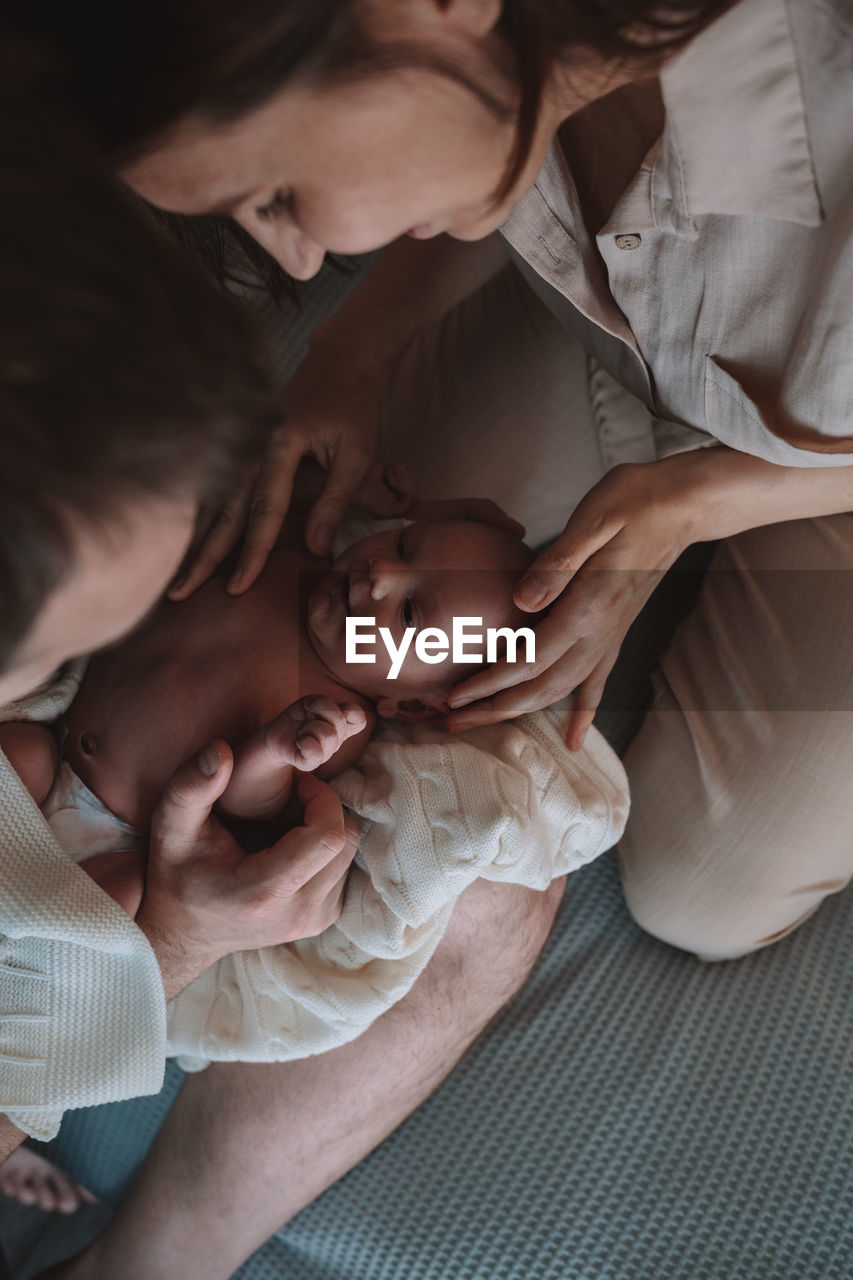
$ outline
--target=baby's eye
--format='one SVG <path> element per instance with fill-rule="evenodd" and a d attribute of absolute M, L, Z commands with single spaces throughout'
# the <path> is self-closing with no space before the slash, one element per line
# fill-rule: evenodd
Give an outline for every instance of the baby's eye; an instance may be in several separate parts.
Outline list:
<path fill-rule="evenodd" d="M 401 531 L 395 542 L 395 549 L 396 553 L 400 559 L 406 559 L 407 549 L 406 535 L 405 531 Z"/>
<path fill-rule="evenodd" d="M 406 628 L 410 628 L 414 626 L 414 614 L 411 600 L 407 598 L 403 601 L 402 612 L 403 620 Z"/>
<path fill-rule="evenodd" d="M 292 193 L 282 190 L 276 192 L 267 204 L 256 207 L 255 214 L 261 221 L 269 221 L 282 211 L 292 211 Z"/>

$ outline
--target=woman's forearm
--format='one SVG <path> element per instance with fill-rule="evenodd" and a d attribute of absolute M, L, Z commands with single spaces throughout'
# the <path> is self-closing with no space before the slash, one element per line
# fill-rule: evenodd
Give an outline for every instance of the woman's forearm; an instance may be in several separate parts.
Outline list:
<path fill-rule="evenodd" d="M 675 455 L 655 465 L 671 470 L 688 530 L 687 542 L 718 540 L 760 526 L 791 520 L 822 516 L 853 510 L 853 466 L 819 467 L 784 467 L 723 446 Z"/>

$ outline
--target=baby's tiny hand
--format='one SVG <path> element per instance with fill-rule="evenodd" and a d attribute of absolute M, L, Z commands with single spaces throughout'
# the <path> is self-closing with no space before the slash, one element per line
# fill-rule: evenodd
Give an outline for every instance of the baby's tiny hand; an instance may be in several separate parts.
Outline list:
<path fill-rule="evenodd" d="M 366 716 L 362 708 L 352 703 L 339 704 L 322 695 L 309 695 L 300 699 L 285 710 L 268 729 L 268 735 L 274 736 L 276 748 L 282 760 L 303 772 L 310 772 L 319 768 L 334 756 L 346 740 L 363 730 L 366 724 Z"/>

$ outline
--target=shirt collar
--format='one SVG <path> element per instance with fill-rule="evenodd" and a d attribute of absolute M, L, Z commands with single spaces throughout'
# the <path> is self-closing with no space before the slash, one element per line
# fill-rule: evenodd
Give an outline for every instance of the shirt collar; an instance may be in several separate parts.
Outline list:
<path fill-rule="evenodd" d="M 667 117 L 655 176 L 660 181 L 661 222 L 669 221 L 662 208 L 671 200 L 688 220 L 704 214 L 753 214 L 817 226 L 822 218 L 806 124 L 806 116 L 786 0 L 741 0 L 697 36 L 662 72 L 661 81 Z"/>

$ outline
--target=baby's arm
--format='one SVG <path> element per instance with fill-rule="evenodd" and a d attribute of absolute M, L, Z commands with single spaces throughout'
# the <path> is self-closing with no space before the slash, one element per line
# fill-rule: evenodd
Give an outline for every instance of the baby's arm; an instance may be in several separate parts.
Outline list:
<path fill-rule="evenodd" d="M 352 703 L 338 703 L 323 695 L 309 695 L 295 702 L 271 722 L 260 729 L 234 752 L 235 764 L 230 782 L 217 807 L 224 814 L 231 817 L 261 820 L 276 816 L 288 802 L 292 788 L 294 770 L 317 773 L 324 779 L 335 776 L 356 759 L 365 745 L 372 727 L 363 709 Z M 271 758 L 277 766 L 272 776 L 269 766 Z"/>
<path fill-rule="evenodd" d="M 58 766 L 58 750 L 56 740 L 51 730 L 44 724 L 21 721 L 10 721 L 0 724 L 0 748 L 38 806 L 43 806 L 54 782 Z"/>

